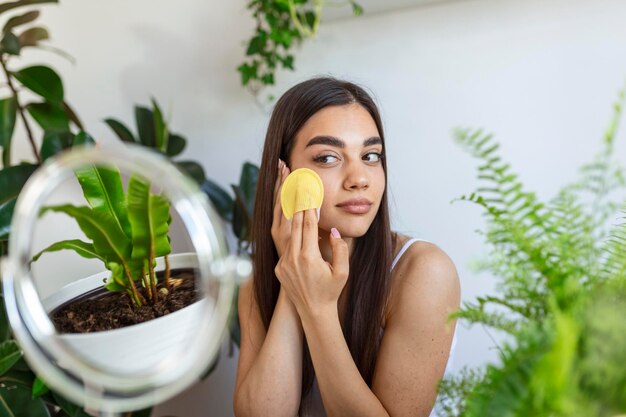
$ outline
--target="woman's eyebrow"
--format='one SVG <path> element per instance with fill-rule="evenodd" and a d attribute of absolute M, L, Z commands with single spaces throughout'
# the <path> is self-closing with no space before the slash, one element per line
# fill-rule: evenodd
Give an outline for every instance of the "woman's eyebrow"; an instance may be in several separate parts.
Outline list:
<path fill-rule="evenodd" d="M 305 148 L 315 145 L 327 145 L 336 147 L 341 148 L 345 148 L 345 142 L 337 137 L 327 136 L 316 136 L 309 140 Z M 364 140 L 362 145 L 365 147 L 380 144 L 382 145 L 382 141 L 380 137 L 375 136 Z"/>

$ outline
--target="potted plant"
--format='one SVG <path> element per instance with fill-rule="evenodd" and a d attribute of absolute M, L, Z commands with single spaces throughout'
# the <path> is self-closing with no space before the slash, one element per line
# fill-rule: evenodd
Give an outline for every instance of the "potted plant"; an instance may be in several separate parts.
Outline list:
<path fill-rule="evenodd" d="M 440 393 L 441 416 L 488 416 L 612 417 L 626 413 L 626 275 L 626 225 L 622 220 L 614 224 L 620 208 L 625 209 L 626 172 L 615 156 L 615 138 L 624 100 L 622 92 L 603 142 L 603 149 L 592 161 L 581 168 L 579 180 L 563 187 L 553 199 L 544 202 L 527 190 L 508 164 L 502 160 L 492 136 L 480 130 L 459 130 L 455 138 L 480 161 L 479 178 L 484 184 L 474 194 L 460 198 L 477 204 L 483 208 L 487 224 L 485 239 L 491 249 L 489 258 L 478 264 L 478 270 L 490 272 L 497 277 L 499 294 L 482 297 L 463 306 L 454 316 L 472 324 L 479 324 L 504 334 L 504 342 L 498 346 L 500 361 L 477 370 L 466 369 L 457 376 L 442 382 Z"/>

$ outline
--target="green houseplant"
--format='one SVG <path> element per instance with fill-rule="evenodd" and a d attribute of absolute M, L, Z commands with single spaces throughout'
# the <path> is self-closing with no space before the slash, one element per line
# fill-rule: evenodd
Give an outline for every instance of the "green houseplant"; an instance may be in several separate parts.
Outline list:
<path fill-rule="evenodd" d="M 242 85 L 250 90 L 255 95 L 265 86 L 275 84 L 275 74 L 279 67 L 294 71 L 294 56 L 292 50 L 295 45 L 301 43 L 304 39 L 316 36 L 319 27 L 323 9 L 329 6 L 351 6 L 355 16 L 360 16 L 363 12 L 363 8 L 354 0 L 335 2 L 330 2 L 323 0 L 249 0 L 247 6 L 256 22 L 254 35 L 247 41 L 246 59 L 237 69 L 240 74 Z"/>
<path fill-rule="evenodd" d="M 479 324 L 505 334 L 503 345 L 498 346 L 500 361 L 483 369 L 466 370 L 457 377 L 442 381 L 440 398 L 446 416 L 531 416 L 570 417 L 615 416 L 626 413 L 626 350 L 626 223 L 617 220 L 620 207 L 624 210 L 625 169 L 614 156 L 615 138 L 624 100 L 622 92 L 603 142 L 603 148 L 593 160 L 581 168 L 578 180 L 562 188 L 554 198 L 545 202 L 527 190 L 508 164 L 499 157 L 497 143 L 481 130 L 458 130 L 456 140 L 479 160 L 478 176 L 483 184 L 476 192 L 461 198 L 483 207 L 487 225 L 484 237 L 490 249 L 490 257 L 478 263 L 477 270 L 490 272 L 497 277 L 499 294 L 482 297 L 465 304 L 454 316 L 472 324 Z"/>

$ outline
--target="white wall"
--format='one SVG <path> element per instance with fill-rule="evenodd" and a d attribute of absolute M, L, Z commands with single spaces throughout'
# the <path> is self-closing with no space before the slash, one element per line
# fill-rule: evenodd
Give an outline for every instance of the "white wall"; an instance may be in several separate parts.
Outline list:
<path fill-rule="evenodd" d="M 446 250 L 458 265 L 465 300 L 492 289 L 492 279 L 469 272 L 468 262 L 485 251 L 480 237 L 473 232 L 482 225 L 479 209 L 464 203 L 448 204 L 454 198 L 475 189 L 475 162 L 452 142 L 451 129 L 457 126 L 485 127 L 496 134 L 504 154 L 530 188 L 547 198 L 564 182 L 573 179 L 577 167 L 597 151 L 611 112 L 611 104 L 626 79 L 626 25 L 626 2 L 615 0 L 473 0 L 328 22 L 315 41 L 306 43 L 296 56 L 296 73 L 278 73 L 278 86 L 270 92 L 278 95 L 295 83 L 316 74 L 330 74 L 360 82 L 372 89 L 382 109 L 387 131 L 394 226 L 400 231 L 431 240 Z M 43 19 L 54 37 L 54 44 L 76 56 L 75 67 L 48 55 L 29 54 L 53 62 L 64 77 L 68 97 L 89 127 L 99 138 L 109 140 L 112 136 L 100 120 L 110 115 L 131 123 L 133 103 L 147 103 L 151 95 L 173 107 L 172 127 L 190 140 L 185 156 L 202 162 L 208 174 L 225 186 L 238 180 L 240 165 L 246 160 L 258 162 L 268 115 L 240 85 L 236 70 L 245 51 L 243 42 L 252 32 L 253 24 L 242 1 L 66 0 L 58 7 L 45 7 Z M 177 415 L 183 417 L 232 415 L 231 404 L 236 359 L 223 356 L 215 375 L 156 410 L 154 416 Z M 490 339 L 483 329 L 460 329 L 456 366 L 480 364 L 496 356 Z M 618 148 L 624 156 L 624 133 Z"/>

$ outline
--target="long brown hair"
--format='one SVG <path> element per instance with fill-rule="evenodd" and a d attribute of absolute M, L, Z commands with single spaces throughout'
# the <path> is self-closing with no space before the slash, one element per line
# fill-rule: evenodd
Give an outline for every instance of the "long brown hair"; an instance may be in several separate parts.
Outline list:
<path fill-rule="evenodd" d="M 384 136 L 382 123 L 378 109 L 371 97 L 359 85 L 329 77 L 320 77 L 301 82 L 290 89 L 278 100 L 272 113 L 265 140 L 256 193 L 252 226 L 253 262 L 254 267 L 253 280 L 254 293 L 265 328 L 268 329 L 278 297 L 280 284 L 274 273 L 274 269 L 278 261 L 278 255 L 271 236 L 271 228 L 273 216 L 273 191 L 278 172 L 277 167 L 279 158 L 287 162 L 292 151 L 296 134 L 310 117 L 325 107 L 358 103 L 369 112 L 375 123 L 384 146 Z M 386 185 L 379 209 L 366 234 L 354 240 L 354 247 L 350 260 L 350 270 L 347 285 L 348 296 L 344 322 L 341 327 L 353 359 L 365 382 L 370 386 L 379 349 L 380 333 L 389 292 L 390 272 L 393 242 L 390 227 Z M 306 398 L 312 386 L 314 371 L 308 346 L 305 339 L 303 355 L 302 399 Z M 382 158 L 382 163 L 386 181 L 386 159 Z M 305 401 L 301 401 L 301 413 Z"/>

